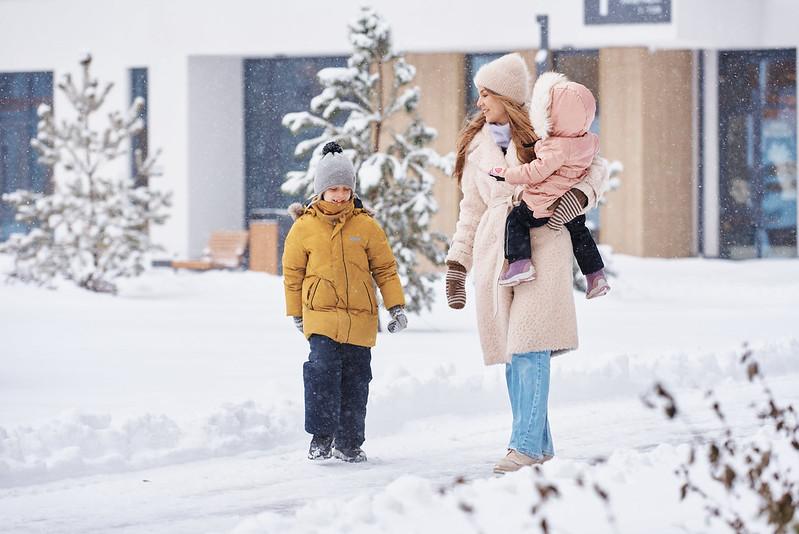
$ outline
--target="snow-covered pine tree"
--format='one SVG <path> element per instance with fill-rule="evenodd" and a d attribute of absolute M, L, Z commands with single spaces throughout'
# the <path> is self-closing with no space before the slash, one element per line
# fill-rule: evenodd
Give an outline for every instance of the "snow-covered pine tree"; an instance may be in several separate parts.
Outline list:
<path fill-rule="evenodd" d="M 442 156 L 428 146 L 438 133 L 425 125 L 418 114 L 419 88 L 410 85 L 415 76 L 415 68 L 407 63 L 402 55 L 393 51 L 390 28 L 386 21 L 370 7 L 363 7 L 357 19 L 349 25 L 349 38 L 353 51 L 345 68 L 324 68 L 316 75 L 324 90 L 310 101 L 310 111 L 290 113 L 283 118 L 283 124 L 296 134 L 310 129 L 321 130 L 315 137 L 298 143 L 294 155 L 299 159 L 310 157 L 308 170 L 288 173 L 283 189 L 286 193 L 310 196 L 313 192 L 313 177 L 324 146 L 329 141 L 337 142 L 352 160 L 358 174 L 358 193 L 386 231 L 398 262 L 399 272 L 408 302 L 408 310 L 414 312 L 430 307 L 434 299 L 432 284 L 437 277 L 435 272 L 420 272 L 419 254 L 433 265 L 442 265 L 446 251 L 446 237 L 429 229 L 431 218 L 438 208 L 433 196 L 434 177 L 429 170 L 436 167 L 449 175 L 454 159 L 452 155 Z"/>
<path fill-rule="evenodd" d="M 64 278 L 92 291 L 115 293 L 114 279 L 138 275 L 144 270 L 146 252 L 158 248 L 149 240 L 150 225 L 163 223 L 167 217 L 166 210 L 170 205 L 170 195 L 145 186 L 135 187 L 134 183 L 148 183 L 151 178 L 160 175 L 155 166 L 158 153 L 144 158 L 140 151 L 134 154 L 136 176 L 115 176 L 106 168 L 110 162 L 128 153 L 130 139 L 144 128 L 138 115 L 145 102 L 138 98 L 124 114 L 115 111 L 108 114 L 109 124 L 102 130 L 93 129 L 92 119 L 103 105 L 114 84 L 102 85 L 90 75 L 91 55 L 81 59 L 82 77 L 78 85 L 68 73 L 58 85 L 75 111 L 74 120 L 57 123 L 50 106 L 39 106 L 38 134 L 30 143 L 40 156 L 39 161 L 53 170 L 53 193 L 42 194 L 21 190 L 2 197 L 16 209 L 16 219 L 31 226 L 28 234 L 14 234 L 0 246 L 0 251 L 14 256 L 10 278 L 46 285 L 58 278 Z"/>

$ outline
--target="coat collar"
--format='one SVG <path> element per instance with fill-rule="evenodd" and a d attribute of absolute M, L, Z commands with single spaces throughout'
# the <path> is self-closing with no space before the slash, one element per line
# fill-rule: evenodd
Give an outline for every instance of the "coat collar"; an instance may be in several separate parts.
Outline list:
<path fill-rule="evenodd" d="M 313 208 L 313 204 L 318 201 L 318 196 L 313 196 L 304 203 L 296 202 L 293 203 L 286 209 L 294 221 L 306 213 L 315 214 L 315 210 Z M 367 207 L 365 207 L 361 199 L 356 196 L 354 200 L 354 204 L 355 208 L 352 214 L 365 213 L 370 216 L 374 216 L 374 211 Z"/>

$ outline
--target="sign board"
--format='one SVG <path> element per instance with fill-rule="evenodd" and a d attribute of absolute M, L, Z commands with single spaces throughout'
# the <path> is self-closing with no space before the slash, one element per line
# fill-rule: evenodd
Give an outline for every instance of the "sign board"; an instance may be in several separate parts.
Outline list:
<path fill-rule="evenodd" d="M 671 0 L 584 0 L 584 21 L 585 25 L 609 24 L 638 24 L 671 23 Z"/>

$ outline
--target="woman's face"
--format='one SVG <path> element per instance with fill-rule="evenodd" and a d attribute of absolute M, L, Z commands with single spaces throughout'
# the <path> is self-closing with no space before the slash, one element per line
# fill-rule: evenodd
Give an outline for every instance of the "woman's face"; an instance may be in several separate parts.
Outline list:
<path fill-rule="evenodd" d="M 508 116 L 503 104 L 495 94 L 484 88 L 479 87 L 479 97 L 476 104 L 484 116 L 488 123 L 505 124 L 508 122 Z"/>
<path fill-rule="evenodd" d="M 323 194 L 322 197 L 323 200 L 339 204 L 349 201 L 352 195 L 352 191 L 350 188 L 343 186 L 338 186 L 327 189 Z"/>

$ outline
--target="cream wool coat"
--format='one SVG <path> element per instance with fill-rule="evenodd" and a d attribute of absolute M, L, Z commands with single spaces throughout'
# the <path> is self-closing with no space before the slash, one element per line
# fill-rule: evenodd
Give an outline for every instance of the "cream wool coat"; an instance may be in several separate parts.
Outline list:
<path fill-rule="evenodd" d="M 556 233 L 545 226 L 531 229 L 533 261 L 536 271 L 536 280 L 510 288 L 498 286 L 497 282 L 504 265 L 504 234 L 506 217 L 522 187 L 494 180 L 484 170 L 496 167 L 511 167 L 520 165 L 512 142 L 505 155 L 494 141 L 486 124 L 470 144 L 461 184 L 463 192 L 458 222 L 446 260 L 458 262 L 473 274 L 479 336 L 486 365 L 508 363 L 513 354 L 544 350 L 563 351 L 577 348 L 578 340 L 572 282 L 572 248 L 569 234 L 566 230 Z M 608 177 L 607 165 L 603 159 L 596 157 L 585 180 L 576 186 L 588 196 L 590 207 L 596 205 L 607 183 Z"/>

